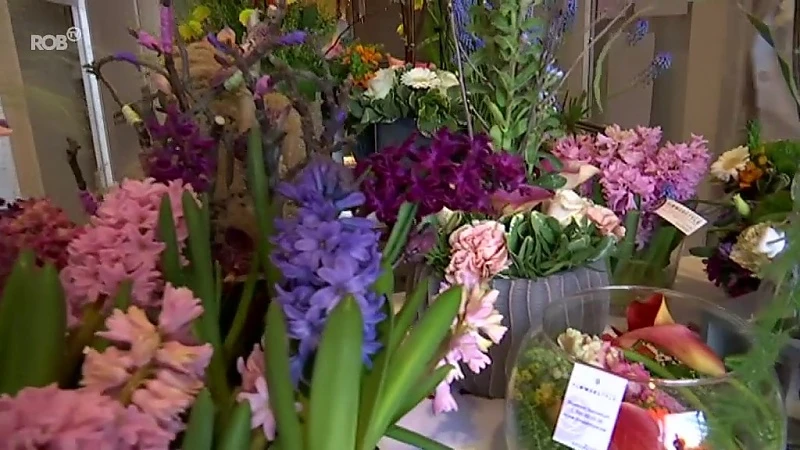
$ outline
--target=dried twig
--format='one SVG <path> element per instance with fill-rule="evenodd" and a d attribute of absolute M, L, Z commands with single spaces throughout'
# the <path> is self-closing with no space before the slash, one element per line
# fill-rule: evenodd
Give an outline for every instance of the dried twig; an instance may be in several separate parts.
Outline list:
<path fill-rule="evenodd" d="M 87 191 L 87 184 L 77 159 L 78 152 L 80 151 L 81 147 L 73 138 L 66 138 L 67 144 L 66 155 L 68 164 L 71 170 L 77 186 L 80 191 Z"/>

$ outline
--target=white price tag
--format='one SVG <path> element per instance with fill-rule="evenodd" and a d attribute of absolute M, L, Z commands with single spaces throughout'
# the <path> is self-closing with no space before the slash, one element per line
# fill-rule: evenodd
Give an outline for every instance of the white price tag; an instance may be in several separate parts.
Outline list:
<path fill-rule="evenodd" d="M 672 200 L 666 200 L 663 205 L 657 208 L 654 212 L 665 220 L 670 223 L 687 236 L 692 234 L 704 226 L 708 221 L 691 209 L 679 203 Z"/>
<path fill-rule="evenodd" d="M 628 382 L 623 378 L 587 365 L 575 364 L 565 394 L 552 440 L 576 450 L 608 450 L 619 411 Z"/>

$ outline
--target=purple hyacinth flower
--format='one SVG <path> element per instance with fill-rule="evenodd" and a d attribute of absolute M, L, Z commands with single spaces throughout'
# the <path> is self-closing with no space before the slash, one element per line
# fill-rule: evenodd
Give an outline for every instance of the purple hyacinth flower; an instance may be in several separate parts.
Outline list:
<path fill-rule="evenodd" d="M 175 36 L 175 16 L 173 7 L 171 6 L 161 6 L 160 13 L 160 26 L 161 48 L 164 53 L 171 54 L 173 51 L 173 44 Z"/>
<path fill-rule="evenodd" d="M 137 70 L 141 70 L 141 63 L 137 57 L 131 52 L 118 52 L 113 56 L 116 61 L 120 61 L 129 63 L 137 68 Z"/>

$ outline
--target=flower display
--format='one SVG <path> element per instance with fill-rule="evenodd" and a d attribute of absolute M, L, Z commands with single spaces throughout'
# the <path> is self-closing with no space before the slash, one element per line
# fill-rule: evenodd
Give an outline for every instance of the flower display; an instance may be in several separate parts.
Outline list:
<path fill-rule="evenodd" d="M 6 204 L 0 212 L 0 293 L 15 261 L 23 250 L 33 250 L 38 265 L 50 263 L 60 270 L 67 264 L 67 247 L 70 241 L 80 233 L 80 228 L 68 218 L 65 212 L 47 199 L 28 199 Z"/>
<path fill-rule="evenodd" d="M 146 309 L 160 303 L 160 290 L 163 285 L 163 280 L 158 269 L 159 259 L 166 245 L 157 239 L 156 230 L 160 205 L 163 197 L 168 195 L 177 227 L 176 234 L 180 243 L 188 237 L 181 199 L 184 192 L 191 192 L 190 187 L 176 180 L 167 184 L 157 183 L 152 178 L 143 181 L 127 180 L 107 193 L 95 214 L 83 232 L 68 244 L 66 265 L 61 273 L 62 280 L 67 295 L 69 316 L 72 324 L 77 323 L 86 306 L 95 304 L 103 310 L 110 299 L 117 294 L 123 282 L 130 281 L 133 303 Z"/>
<path fill-rule="evenodd" d="M 582 303 L 565 303 L 552 307 L 559 310 L 559 317 L 551 316 L 555 323 L 545 320 L 544 331 L 535 333 L 523 347 L 513 373 L 508 419 L 515 422 L 514 440 L 522 445 L 549 441 L 557 422 L 568 420 L 560 409 L 562 402 L 570 401 L 568 386 L 580 382 L 573 374 L 573 366 L 580 364 L 594 367 L 625 380 L 625 387 L 608 448 L 618 450 L 630 450 L 664 448 L 679 440 L 698 448 L 718 448 L 709 444 L 718 437 L 711 437 L 706 424 L 726 429 L 735 425 L 722 425 L 718 417 L 726 406 L 717 395 L 747 396 L 753 408 L 757 409 L 765 425 L 764 434 L 743 432 L 737 437 L 737 442 L 771 443 L 780 429 L 772 404 L 759 398 L 759 391 L 734 380 L 721 358 L 691 326 L 676 322 L 667 305 L 687 306 L 682 302 L 674 303 L 667 293 L 640 289 L 640 293 L 615 290 L 624 312 L 621 318 L 612 309 L 603 333 L 589 333 L 569 325 L 598 323 L 594 312 L 589 319 L 582 310 L 606 301 L 593 292 L 577 294 Z M 613 327 L 619 320 L 629 326 L 625 331 Z M 681 417 L 687 418 L 678 428 L 671 423 Z M 559 323 L 564 313 L 571 314 L 568 322 Z M 714 394 L 714 387 L 725 384 L 725 388 Z M 739 443 L 730 448 L 750 448 Z M 632 298 L 626 301 L 622 294 L 631 294 Z"/>
<path fill-rule="evenodd" d="M 311 162 L 298 176 L 294 182 L 281 185 L 278 190 L 288 199 L 294 202 L 298 208 L 296 217 L 279 221 L 272 260 L 284 275 L 284 281 L 278 288 L 278 299 L 286 311 L 290 337 L 298 341 L 298 349 L 293 368 L 296 379 L 301 376 L 304 365 L 316 349 L 327 315 L 345 295 L 352 294 L 361 308 L 364 321 L 364 337 L 363 358 L 367 362 L 378 349 L 376 325 L 385 318 L 382 307 L 386 299 L 369 290 L 380 273 L 379 233 L 374 222 L 368 219 L 342 216 L 342 212 L 361 206 L 365 197 L 348 183 L 344 169 L 331 161 L 317 160 Z"/>
<path fill-rule="evenodd" d="M 782 219 L 790 213 L 792 208 L 790 184 L 797 167 L 798 146 L 790 141 L 762 142 L 759 123 L 753 122 L 748 125 L 747 145 L 724 152 L 712 165 L 712 175 L 725 194 L 722 201 L 710 201 L 716 208 L 716 218 L 706 246 L 693 248 L 693 254 L 702 257 L 709 280 L 722 289 L 731 297 L 738 297 L 756 291 L 759 287 L 763 269 L 785 249 L 785 233 L 782 228 Z"/>

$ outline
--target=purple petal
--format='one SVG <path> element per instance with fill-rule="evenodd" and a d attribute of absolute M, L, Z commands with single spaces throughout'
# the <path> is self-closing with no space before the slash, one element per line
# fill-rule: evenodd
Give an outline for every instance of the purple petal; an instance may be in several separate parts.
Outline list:
<path fill-rule="evenodd" d="M 164 53 L 172 54 L 173 50 L 173 46 L 175 25 L 175 18 L 172 6 L 162 6 L 160 12 L 160 25 L 161 47 Z"/>

